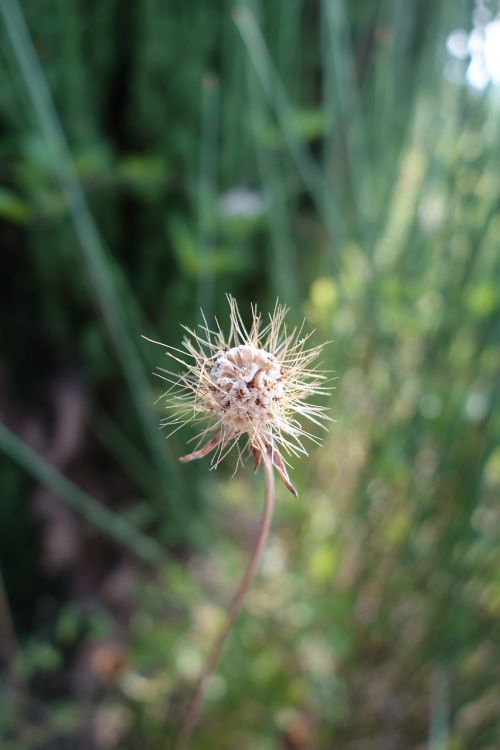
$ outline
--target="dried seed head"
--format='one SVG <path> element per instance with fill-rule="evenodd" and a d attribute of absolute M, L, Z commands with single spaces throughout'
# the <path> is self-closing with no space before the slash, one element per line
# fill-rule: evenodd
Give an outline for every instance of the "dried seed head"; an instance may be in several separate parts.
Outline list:
<path fill-rule="evenodd" d="M 249 452 L 253 455 L 256 469 L 262 459 L 272 461 L 289 491 L 297 495 L 289 479 L 282 455 L 283 451 L 289 456 L 307 453 L 302 444 L 303 436 L 320 442 L 297 421 L 297 414 L 321 427 L 328 418 L 323 407 L 306 403 L 305 399 L 312 394 L 326 394 L 329 390 L 326 373 L 311 366 L 323 346 L 306 347 L 310 335 L 302 336 L 302 328 L 288 333 L 284 321 L 287 309 L 277 304 L 268 324 L 262 327 L 260 315 L 252 307 L 252 324 L 248 332 L 244 325 L 233 297 L 229 297 L 231 328 L 226 341 L 219 327 L 212 331 L 205 320 L 198 333 L 184 327 L 188 334 L 183 343 L 187 360 L 181 357 L 183 351 L 166 345 L 167 354 L 186 368 L 180 375 L 159 367 L 158 375 L 172 384 L 164 396 L 173 415 L 162 421 L 163 426 L 175 426 L 173 432 L 186 423 L 208 418 L 211 422 L 198 436 L 200 446 L 207 439 L 204 446 L 181 458 L 185 463 L 214 451 L 212 466 L 217 466 L 223 456 L 235 445 L 238 452 L 238 464 L 243 460 L 238 438 L 245 435 Z"/>
<path fill-rule="evenodd" d="M 283 396 L 283 381 L 280 364 L 274 355 L 252 345 L 244 344 L 219 353 L 210 372 L 210 388 L 214 401 L 214 413 L 226 423 L 227 427 L 235 432 L 250 432 L 263 429 L 273 421 L 275 412 L 280 406 Z"/>

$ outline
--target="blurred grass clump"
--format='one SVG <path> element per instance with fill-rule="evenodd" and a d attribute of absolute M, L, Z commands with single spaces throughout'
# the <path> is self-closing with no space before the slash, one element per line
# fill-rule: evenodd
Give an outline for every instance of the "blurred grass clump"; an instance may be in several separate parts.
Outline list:
<path fill-rule="evenodd" d="M 205 463 L 185 472 L 175 463 L 189 434 L 165 441 L 157 429 L 149 374 L 161 352 L 141 343 L 140 332 L 176 344 L 182 335 L 178 323 L 197 324 L 199 307 L 225 321 L 225 291 L 270 310 L 277 296 L 289 305 L 291 322 L 305 318 L 322 339 L 332 339 L 325 361 L 339 375 L 331 406 L 336 422 L 323 448 L 292 469 L 302 497 L 298 504 L 283 497 L 260 578 L 209 687 L 205 715 L 194 748 L 223 748 L 496 750 L 500 743 L 499 549 L 500 427 L 498 412 L 500 369 L 499 143 L 498 88 L 469 86 L 446 48 L 447 35 L 459 28 L 484 32 L 496 8 L 451 0 L 437 2 L 297 0 L 208 3 L 3 0 L 0 39 L 0 233 L 2 242 L 0 391 L 2 468 L 0 476 L 0 552 L 5 589 L 0 626 L 4 647 L 0 708 L 1 747 L 51 750 L 62 747 L 160 749 L 173 738 L 186 696 L 219 625 L 255 528 L 261 486 L 249 473 L 208 475 Z"/>

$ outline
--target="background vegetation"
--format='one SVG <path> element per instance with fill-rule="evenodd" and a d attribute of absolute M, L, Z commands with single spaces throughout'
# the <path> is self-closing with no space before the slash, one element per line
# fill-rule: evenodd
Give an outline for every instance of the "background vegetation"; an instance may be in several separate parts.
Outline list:
<path fill-rule="evenodd" d="M 203 721 L 193 746 L 202 749 L 493 750 L 500 745 L 499 413 L 500 362 L 499 143 L 498 88 L 467 84 L 466 72 L 474 47 L 452 58 L 445 41 L 456 28 L 482 30 L 498 7 L 455 0 L 297 0 L 205 2 L 86 0 L 2 0 L 0 40 L 1 300 L 0 395 L 0 512 L 2 677 L 0 683 L 0 738 L 4 750 L 168 749 L 191 687 L 246 559 L 261 505 L 261 478 L 247 468 L 232 478 L 230 465 L 209 475 L 207 463 L 178 466 L 190 430 L 164 442 L 152 404 L 162 385 L 150 375 L 162 351 L 140 340 L 140 332 L 176 345 L 181 336 L 179 321 L 196 325 L 199 307 L 225 321 L 225 291 L 269 311 L 277 296 L 330 343 L 325 360 L 339 375 L 331 406 L 336 422 L 323 447 L 293 469 L 301 497 L 297 503 L 280 490 L 278 512 L 262 572 L 209 687 Z"/>

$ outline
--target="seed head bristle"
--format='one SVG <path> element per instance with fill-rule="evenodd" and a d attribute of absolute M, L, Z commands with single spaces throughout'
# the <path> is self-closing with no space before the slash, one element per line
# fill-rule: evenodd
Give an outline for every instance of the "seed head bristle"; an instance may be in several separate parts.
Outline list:
<path fill-rule="evenodd" d="M 197 331 L 183 325 L 185 333 L 181 349 L 165 345 L 167 355 L 183 367 L 181 374 L 159 367 L 157 375 L 171 385 L 162 396 L 171 414 L 161 422 L 163 427 L 172 427 L 171 434 L 187 423 L 207 419 L 209 423 L 196 437 L 195 451 L 179 459 L 185 463 L 212 453 L 212 469 L 236 446 L 238 466 L 243 460 L 239 439 L 245 436 L 247 451 L 253 456 L 255 469 L 263 459 L 274 465 L 288 489 L 296 496 L 296 491 L 290 481 L 282 453 L 289 457 L 308 454 L 301 441 L 306 438 L 318 443 L 318 438 L 303 427 L 297 415 L 324 429 L 324 421 L 332 421 L 323 406 L 308 403 L 307 398 L 313 395 L 326 395 L 330 390 L 326 371 L 312 365 L 325 345 L 308 345 L 312 333 L 303 334 L 304 324 L 288 333 L 285 320 L 288 309 L 277 302 L 268 322 L 264 326 L 256 306 L 251 305 L 251 325 L 245 326 L 235 299 L 227 294 L 230 312 L 230 330 L 226 339 L 216 319 L 214 328 L 209 327 L 204 313 Z"/>

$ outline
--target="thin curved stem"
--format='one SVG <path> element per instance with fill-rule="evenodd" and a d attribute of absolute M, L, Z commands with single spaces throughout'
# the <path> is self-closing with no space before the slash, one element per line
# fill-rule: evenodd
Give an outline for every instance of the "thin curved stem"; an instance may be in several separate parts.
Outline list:
<path fill-rule="evenodd" d="M 272 463 L 267 455 L 262 462 L 265 480 L 265 501 L 260 525 L 255 545 L 239 586 L 229 607 L 224 625 L 214 644 L 196 684 L 193 696 L 187 709 L 184 720 L 175 745 L 175 750 L 186 750 L 199 718 L 201 705 L 207 680 L 212 673 L 220 657 L 224 644 L 239 613 L 256 572 L 268 534 L 274 509 L 274 477 Z"/>

